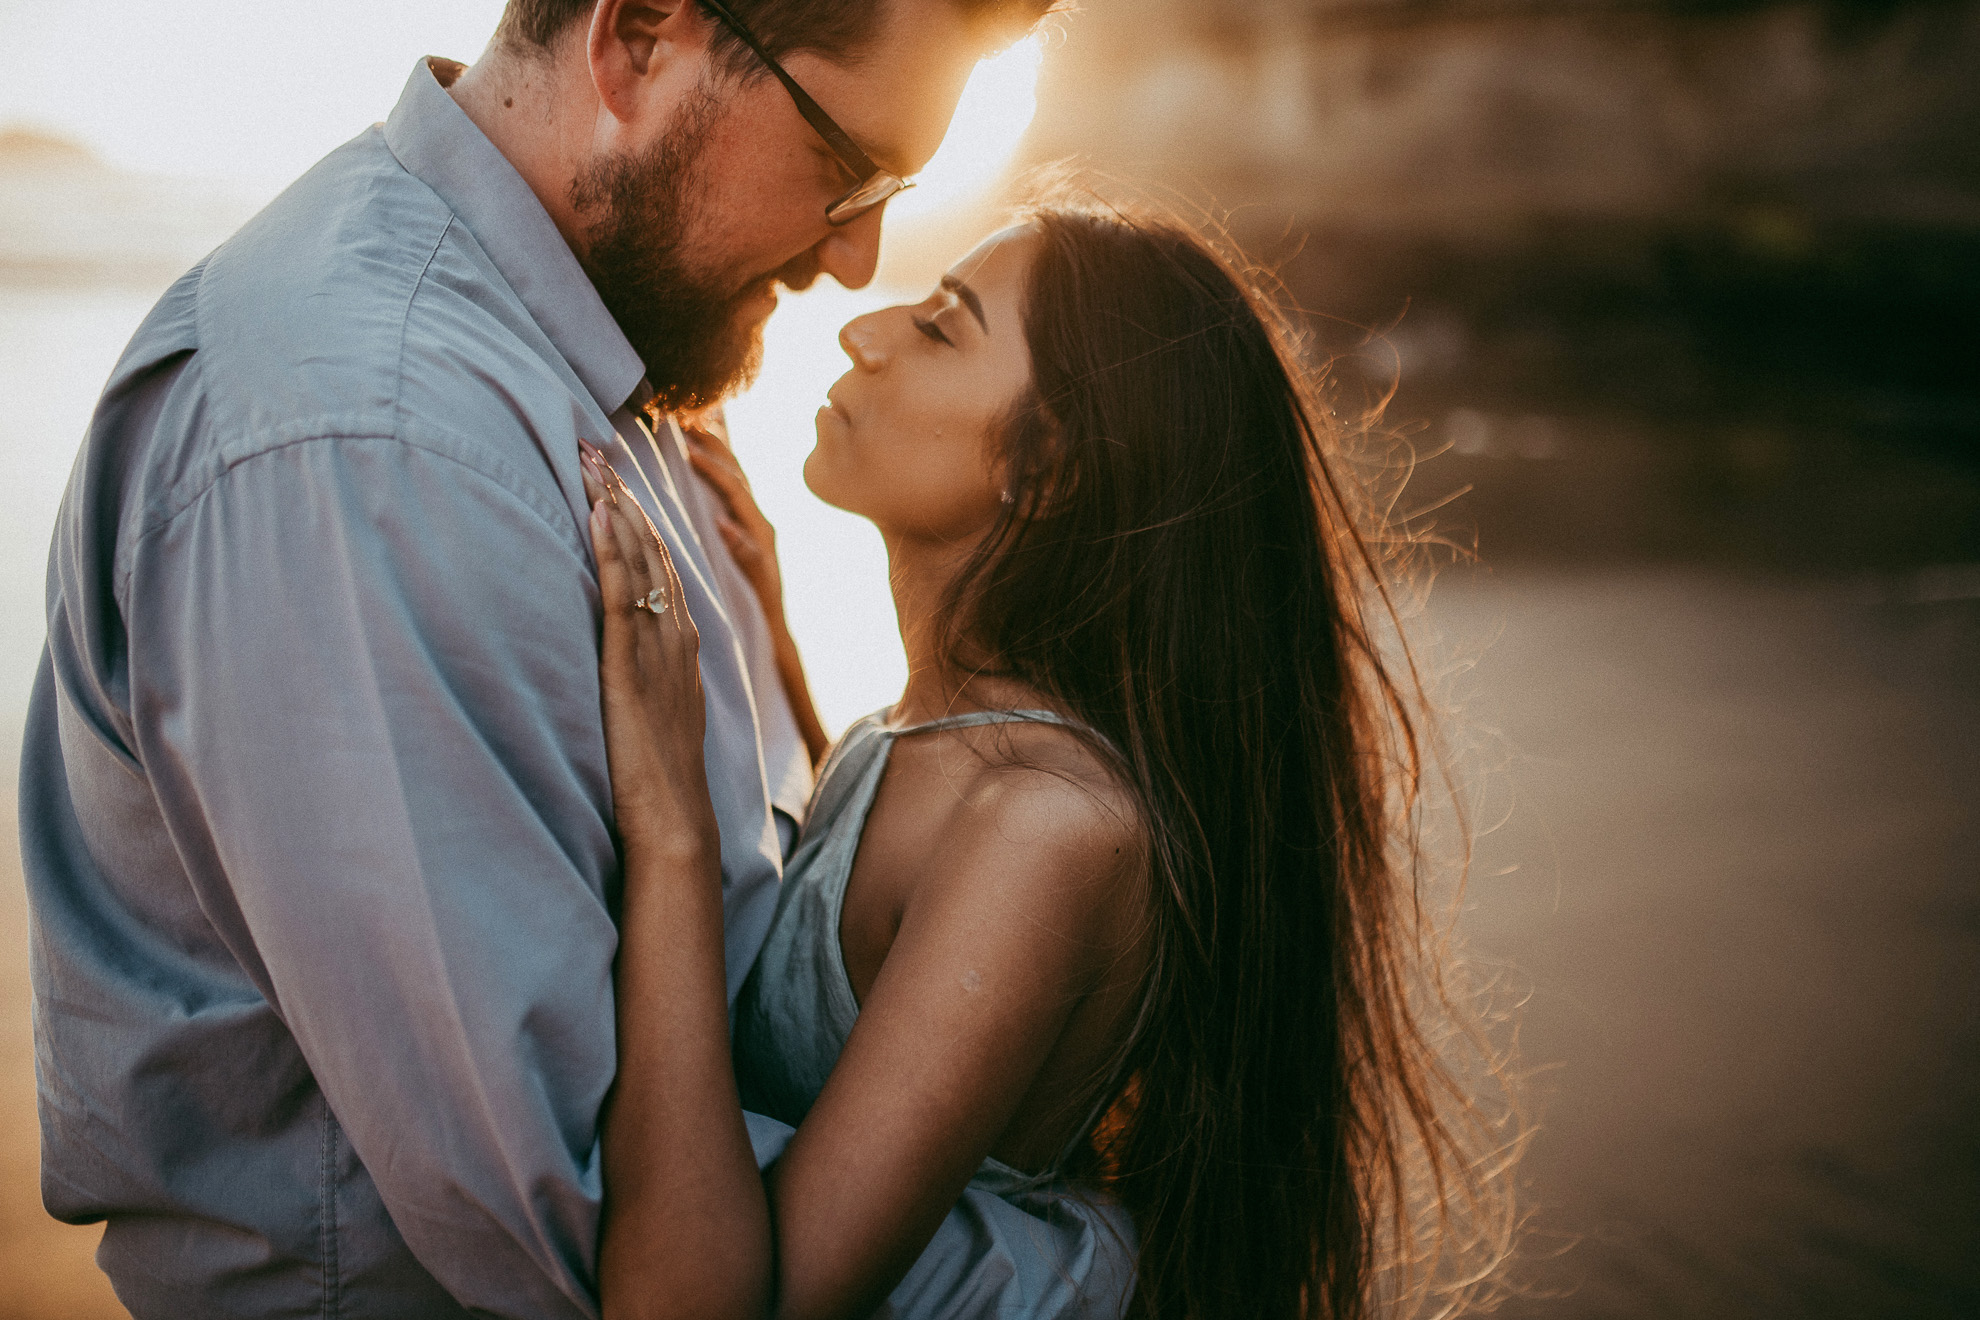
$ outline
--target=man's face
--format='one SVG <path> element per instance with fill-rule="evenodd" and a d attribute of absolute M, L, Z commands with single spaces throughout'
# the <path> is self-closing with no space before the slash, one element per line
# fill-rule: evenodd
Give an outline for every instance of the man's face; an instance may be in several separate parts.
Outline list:
<path fill-rule="evenodd" d="M 695 269 L 685 257 L 686 242 L 697 232 L 704 193 L 699 176 L 708 152 L 707 129 L 723 110 L 718 100 L 704 92 L 682 107 L 679 129 L 639 154 L 601 154 L 573 181 L 572 206 L 588 218 L 581 260 L 607 307 L 644 364 L 660 406 L 670 411 L 697 408 L 749 382 L 760 362 L 762 317 L 755 312 L 771 281 L 766 277 L 736 290 L 723 272 Z"/>
<path fill-rule="evenodd" d="M 747 381 L 761 360 L 761 327 L 773 309 L 777 285 L 803 290 L 822 272 L 854 289 L 870 281 L 877 259 L 882 214 L 876 210 L 838 229 L 826 224 L 825 209 L 853 182 L 774 77 L 735 78 L 711 61 L 705 46 L 716 20 L 690 7 L 702 66 L 686 90 L 655 97 L 618 123 L 573 182 L 571 201 L 582 222 L 581 260 L 648 371 L 664 408 L 691 407 L 717 399 Z M 963 23 L 944 0 L 893 0 L 874 44 L 847 65 L 801 50 L 782 60 L 785 68 L 881 167 L 908 176 L 937 148 L 978 51 Z"/>

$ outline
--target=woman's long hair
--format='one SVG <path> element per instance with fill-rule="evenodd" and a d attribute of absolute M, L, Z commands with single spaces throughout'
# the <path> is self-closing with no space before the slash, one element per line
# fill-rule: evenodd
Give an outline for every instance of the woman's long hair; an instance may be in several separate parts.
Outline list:
<path fill-rule="evenodd" d="M 1148 835 L 1152 956 L 1144 1005 L 1093 1143 L 1094 1172 L 1134 1215 L 1141 1246 L 1134 1314 L 1152 1317 L 1364 1317 L 1398 1295 L 1396 1260 L 1421 1257 L 1410 1189 L 1427 1185 L 1433 1212 L 1478 1181 L 1443 1115 L 1459 1100 L 1417 1017 L 1425 938 L 1408 835 L 1423 761 L 1406 694 L 1385 665 L 1370 618 L 1388 609 L 1380 561 L 1340 467 L 1338 426 L 1316 405 L 1284 317 L 1202 238 L 1181 223 L 1108 210 L 1047 207 L 1029 216 L 1040 237 L 1024 321 L 1035 377 L 1000 438 L 1011 498 L 1005 515 L 952 588 L 947 611 L 951 660 L 1033 684 L 1112 742 Z"/>

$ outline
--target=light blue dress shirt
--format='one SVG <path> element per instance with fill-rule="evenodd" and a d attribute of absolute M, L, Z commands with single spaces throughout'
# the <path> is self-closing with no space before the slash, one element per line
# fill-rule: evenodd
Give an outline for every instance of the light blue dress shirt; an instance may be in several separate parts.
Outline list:
<path fill-rule="evenodd" d="M 46 1206 L 71 1222 L 108 1221 L 98 1260 L 137 1317 L 593 1317 L 600 1174 L 597 1116 L 615 1067 L 612 980 L 617 869 L 596 668 L 600 609 L 577 459 L 580 436 L 609 447 L 672 549 L 702 641 L 708 776 L 720 825 L 731 1000 L 766 931 L 810 770 L 776 677 L 762 614 L 712 528 L 709 494 L 687 467 L 676 432 L 642 425 L 643 369 L 540 203 L 438 83 L 458 66 L 418 66 L 390 119 L 327 157 L 162 298 L 113 371 L 74 469 L 50 553 L 48 645 L 32 699 L 21 784 Z M 752 1120 L 767 1159 L 783 1133 Z"/>

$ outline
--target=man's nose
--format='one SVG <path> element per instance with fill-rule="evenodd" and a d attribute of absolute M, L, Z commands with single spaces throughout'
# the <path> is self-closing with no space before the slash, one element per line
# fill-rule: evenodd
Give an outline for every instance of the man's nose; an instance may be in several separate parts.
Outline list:
<path fill-rule="evenodd" d="M 812 250 L 822 270 L 830 274 L 846 289 L 860 289 L 870 282 L 876 270 L 884 206 L 870 211 L 847 224 L 833 229 Z"/>
<path fill-rule="evenodd" d="M 839 341 L 842 348 L 860 370 L 871 372 L 880 370 L 887 362 L 889 356 L 874 313 L 852 319 L 839 331 Z"/>

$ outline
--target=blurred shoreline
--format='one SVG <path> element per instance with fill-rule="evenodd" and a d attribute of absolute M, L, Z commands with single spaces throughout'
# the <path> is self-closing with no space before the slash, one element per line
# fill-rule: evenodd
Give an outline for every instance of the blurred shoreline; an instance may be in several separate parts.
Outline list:
<path fill-rule="evenodd" d="M 128 173 L 103 164 L 85 149 L 58 136 L 20 125 L 0 126 L 0 286 L 37 289 L 93 287 L 157 291 L 169 284 L 244 222 L 260 204 L 245 190 L 217 182 Z"/>

